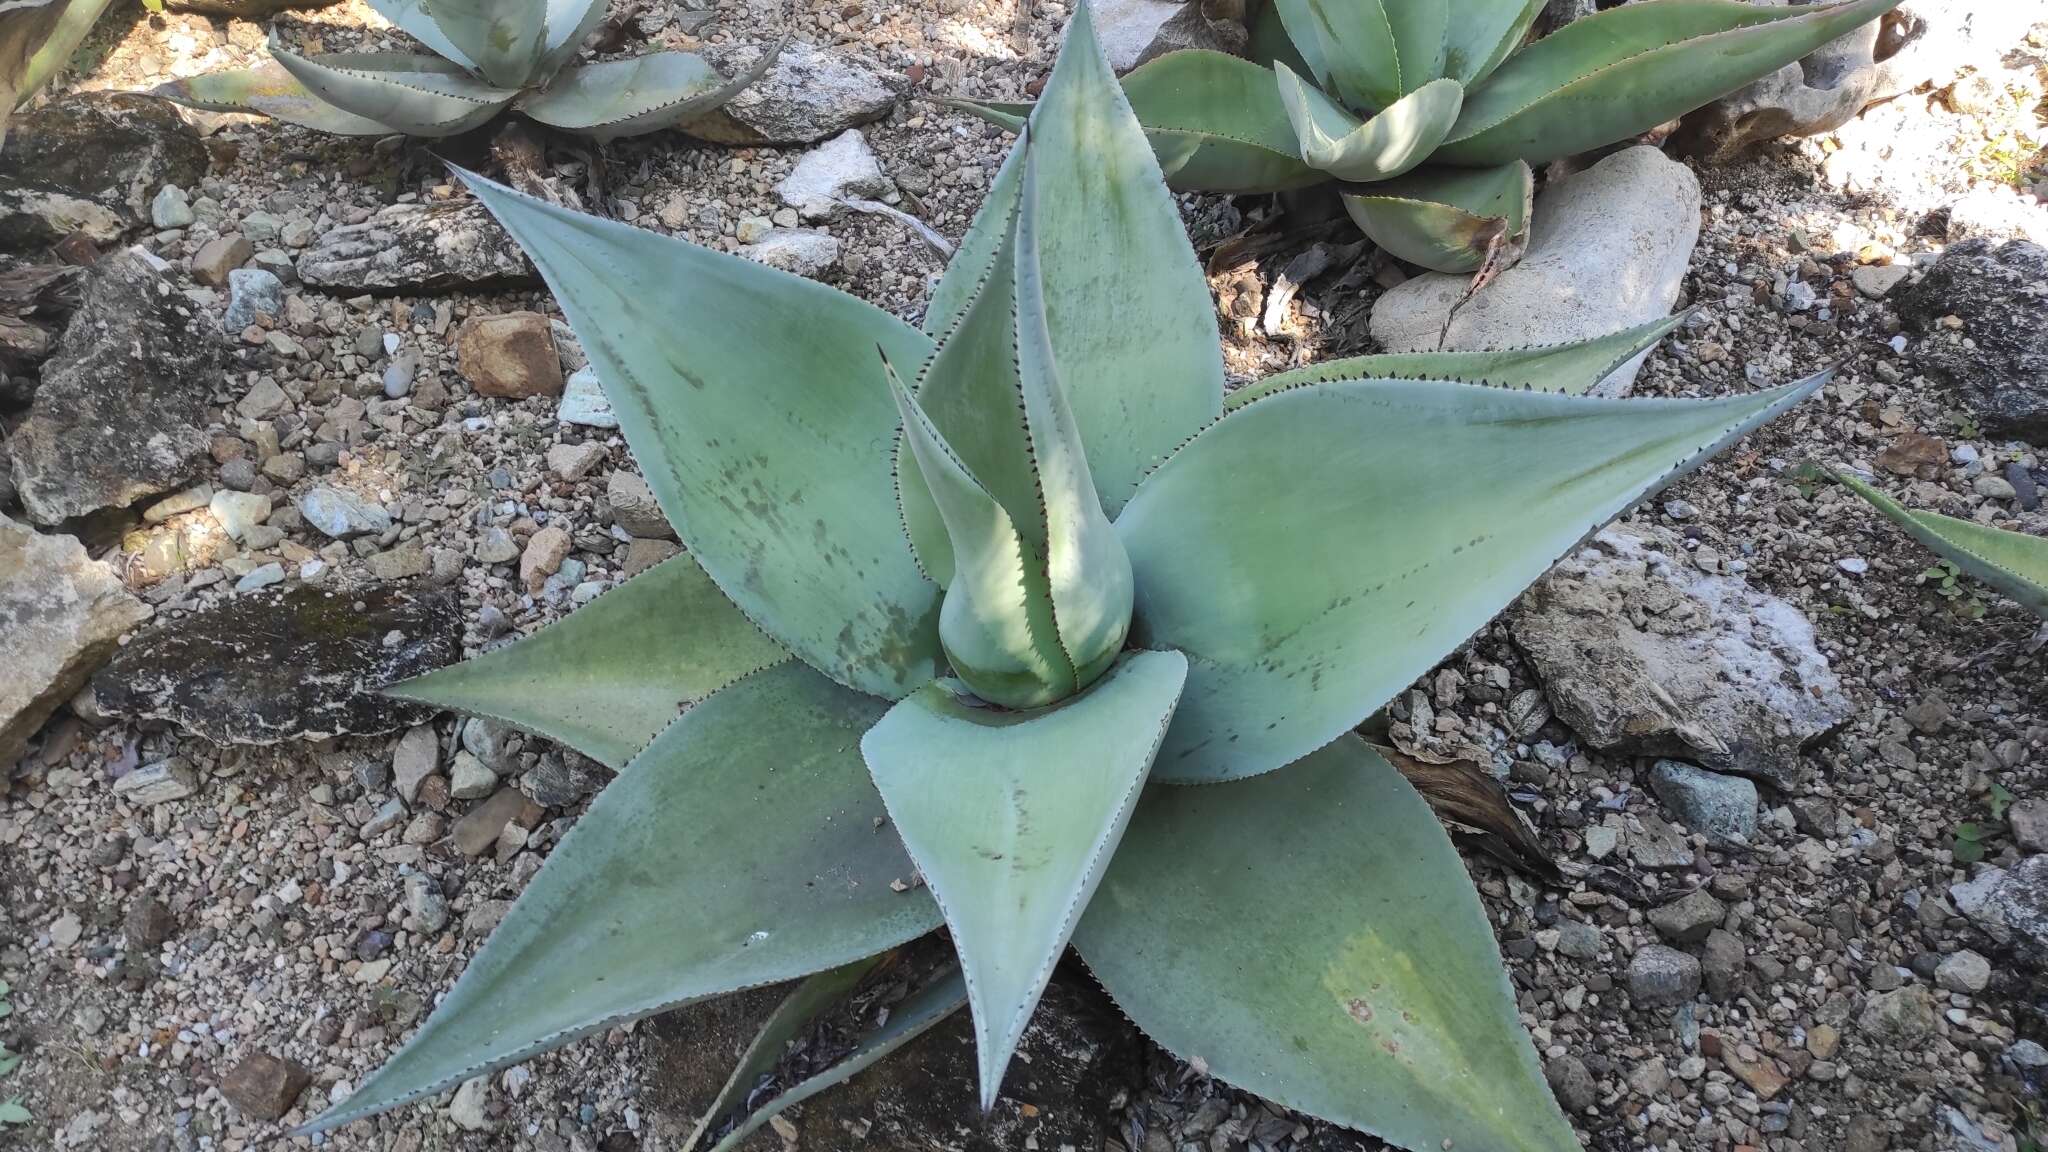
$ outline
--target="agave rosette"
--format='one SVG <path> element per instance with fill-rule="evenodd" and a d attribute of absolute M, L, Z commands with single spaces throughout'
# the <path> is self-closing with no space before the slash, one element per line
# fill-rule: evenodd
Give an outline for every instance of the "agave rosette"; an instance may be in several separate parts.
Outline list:
<path fill-rule="evenodd" d="M 396 687 L 399 696 L 521 724 L 619 768 L 411 1043 L 312 1128 L 330 1127 L 413 1100 L 623 1021 L 754 985 L 809 978 L 767 1027 L 735 1082 L 871 957 L 945 925 L 960 961 L 837 1068 L 792 1090 L 799 1098 L 864 1065 L 964 1002 L 972 1010 L 984 1104 L 1001 1107 L 1001 1078 L 1056 960 L 1071 942 L 1132 1020 L 1166 1047 L 1276 1101 L 1409 1146 L 1557 1152 L 1578 1147 L 1520 1025 L 1484 910 L 1448 837 L 1403 777 L 1351 729 L 1475 631 L 1587 533 L 1819 385 L 1719 399 L 1618 401 L 1571 396 L 1658 338 L 1666 323 L 1567 348 L 1360 358 L 1275 378 L 1228 402 L 1212 300 L 1155 159 L 1081 8 L 1049 83 L 917 327 L 820 283 L 468 180 L 541 270 L 590 354 L 639 463 L 688 550 L 516 644 Z"/>
<path fill-rule="evenodd" d="M 1582 18 L 1544 38 L 1524 43 L 1545 0 L 1265 0 L 1254 29 L 1250 61 L 1203 49 L 1166 53 L 1134 69 L 1122 83 L 1172 186 L 1179 190 L 1239 193 L 1280 191 L 1338 180 L 1348 212 L 1370 238 L 1396 257 L 1442 272 L 1468 272 L 1509 262 L 1527 245 L 1535 166 L 1635 137 L 1761 78 L 1894 7 L 1901 0 L 1853 0 L 1775 7 L 1734 0 L 1639 0 Z M 962 102 L 997 123 L 1018 123 L 1028 105 Z"/>
<path fill-rule="evenodd" d="M 605 140 L 681 126 L 720 107 L 767 70 L 777 51 L 764 52 L 748 72 L 730 80 L 694 52 L 663 51 L 632 58 L 573 64 L 576 52 L 604 17 L 606 0 L 370 0 L 371 8 L 439 55 L 398 52 L 348 52 L 301 56 L 271 41 L 272 62 L 252 69 L 222 71 L 165 83 L 154 94 L 195 108 L 258 114 L 334 134 L 442 137 L 470 131 L 511 108 L 544 125 Z"/>

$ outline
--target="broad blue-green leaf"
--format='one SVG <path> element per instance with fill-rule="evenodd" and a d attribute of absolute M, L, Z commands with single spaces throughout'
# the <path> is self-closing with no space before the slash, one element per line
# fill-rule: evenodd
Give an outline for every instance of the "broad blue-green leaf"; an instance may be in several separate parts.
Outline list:
<path fill-rule="evenodd" d="M 1818 376 L 1797 386 L 1716 400 L 1605 400 L 1432 381 L 1373 380 L 1319 384 L 1272 394 L 1238 409 L 1194 439 L 1148 480 L 1116 523 L 1137 574 L 1137 610 L 1132 635 L 1138 647 L 1182 650 L 1191 661 L 1187 687 L 1154 778 L 1203 782 L 1254 775 L 1284 766 L 1337 738 L 1470 636 L 1591 531 L 1821 385 Z"/>
<path fill-rule="evenodd" d="M 1306 163 L 1341 180 L 1363 182 L 1386 180 L 1404 174 L 1427 159 L 1457 117 L 1464 91 L 1455 80 L 1439 79 L 1417 88 L 1365 122 L 1282 65 L 1276 65 L 1278 87 Z"/>
<path fill-rule="evenodd" d="M 1382 0 L 1272 0 L 1292 42 L 1320 84 L 1353 109 L 1364 113 L 1391 104 L 1402 93 L 1402 78 L 1393 29 Z"/>
<path fill-rule="evenodd" d="M 1525 243 L 1533 204 L 1533 174 L 1528 165 L 1518 160 L 1493 168 L 1468 169 L 1428 166 L 1401 177 L 1369 186 L 1369 191 L 1341 193 L 1348 214 L 1377 245 L 1396 257 L 1441 272 L 1458 273 L 1478 270 L 1501 245 L 1514 249 Z"/>
<path fill-rule="evenodd" d="M 1116 1002 L 1148 1036 L 1183 1058 L 1200 1061 L 1217 1077 L 1285 1105 L 1417 1150 L 1578 1152 L 1579 1144 L 1548 1092 L 1534 1050 L 1524 1035 L 1488 922 L 1462 863 L 1429 808 L 1390 766 L 1352 734 L 1298 763 L 1264 777 L 1205 788 L 1150 788 L 1074 938 L 1084 958 Z"/>
<path fill-rule="evenodd" d="M 295 55 L 273 41 L 269 50 L 275 59 L 314 96 L 350 114 L 384 125 L 389 131 L 428 137 L 455 135 L 484 123 L 509 104 L 517 92 L 495 88 L 471 78 L 452 63 L 433 57 L 386 52 L 337 53 L 308 58 Z"/>
<path fill-rule="evenodd" d="M 523 98 L 519 109 L 537 121 L 605 140 L 648 133 L 675 126 L 724 104 L 767 71 L 778 56 L 774 51 L 762 53 L 748 72 L 729 81 L 700 56 L 685 52 L 659 52 L 632 58 L 591 63 L 563 70 L 546 89 Z"/>
<path fill-rule="evenodd" d="M 890 883 L 909 881 L 913 867 L 895 838 L 876 831 L 885 811 L 857 751 L 858 739 L 887 708 L 883 702 L 851 692 L 792 661 L 733 684 L 691 708 L 605 789 L 555 849 L 453 989 L 403 1049 L 344 1101 L 299 1131 L 308 1135 L 382 1112 L 617 1024 L 707 997 L 808 975 L 883 951 L 931 930 L 941 922 L 934 904 L 920 888 L 897 893 Z"/>
<path fill-rule="evenodd" d="M 862 1037 L 855 1047 L 839 1061 L 795 1085 L 764 1104 L 744 1120 L 713 1148 L 711 1152 L 732 1152 L 763 1125 L 782 1112 L 848 1080 L 951 1016 L 967 1003 L 966 985 L 959 969 L 951 968 L 889 1011 L 887 1022 Z"/>
<path fill-rule="evenodd" d="M 1321 183 L 1328 177 L 1301 160 L 1301 151 L 1270 69 L 1220 52 L 1187 49 L 1158 56 L 1126 75 L 1121 84 L 1160 164 L 1169 187 L 1178 190 L 1247 194 L 1287 190 Z"/>
<path fill-rule="evenodd" d="M 445 36 L 468 59 L 488 82 L 502 88 L 518 90 L 540 79 L 539 66 L 548 44 L 548 0 L 420 0 L 420 5 Z"/>
<path fill-rule="evenodd" d="M 1496 165 L 1517 159 L 1538 165 L 1640 134 L 1775 71 L 1896 6 L 1901 0 L 1846 0 L 1833 4 L 1766 7 L 1735 0 L 1641 0 L 1578 20 L 1509 57 L 1487 80 L 1468 94 L 1459 120 L 1435 158 L 1436 162 L 1472 166 Z"/>
<path fill-rule="evenodd" d="M 1213 300 L 1157 162 L 1097 43 L 1087 6 L 1079 7 L 1030 124 L 1043 206 L 1040 236 L 1052 346 L 1106 512 L 1115 515 L 1146 472 L 1222 410 L 1223 370 Z"/>
<path fill-rule="evenodd" d="M 884 958 L 885 954 L 864 958 L 805 978 L 787 995 L 765 1021 L 682 1147 L 683 1152 L 692 1152 L 709 1132 L 716 1131 L 734 1112 L 743 1107 L 760 1078 L 773 1071 L 784 1055 L 785 1047 L 809 1027 L 819 1016 L 849 995 Z"/>
<path fill-rule="evenodd" d="M 983 1108 L 992 1106 L 1005 1068 L 1053 969 L 1122 835 L 1180 694 L 1188 663 L 1178 652 L 1132 652 L 1090 689 L 1046 711 L 1023 713 L 992 710 L 960 695 L 942 680 L 895 705 L 861 740 L 862 751 L 897 829 L 943 910 L 965 974 L 975 1022 Z"/>
<path fill-rule="evenodd" d="M 991 183 L 984 201 L 956 246 L 952 258 L 933 289 L 921 329 L 937 340 L 958 325 L 981 290 L 1002 250 L 1011 242 L 1017 201 L 1022 180 L 1024 148 L 1013 146 Z M 1030 108 L 1027 104 L 1014 123 L 1004 124 L 1011 132 L 1020 131 Z M 983 114 L 979 107 L 967 101 L 956 101 L 953 106 Z M 946 578 L 934 572 L 942 585 Z"/>
<path fill-rule="evenodd" d="M 1444 75 L 1458 80 L 1468 88 L 1488 77 L 1522 42 L 1538 14 L 1543 10 L 1546 0 L 1444 0 L 1447 11 Z"/>
<path fill-rule="evenodd" d="M 1520 348 L 1476 351 L 1430 351 L 1372 354 L 1324 362 L 1271 375 L 1227 395 L 1225 408 L 1233 410 L 1270 393 L 1314 383 L 1372 378 L 1435 379 L 1581 395 L 1624 363 L 1649 348 L 1684 321 L 1683 313 L 1585 340 Z"/>
<path fill-rule="evenodd" d="M 442 57 L 472 71 L 477 69 L 475 61 L 453 43 L 424 8 L 422 0 L 366 0 L 370 7 L 388 21 L 424 44 Z"/>
<path fill-rule="evenodd" d="M 546 37 L 543 55 L 537 71 L 538 78 L 543 81 L 572 60 L 583 43 L 605 18 L 607 7 L 606 0 L 546 0 Z"/>
<path fill-rule="evenodd" d="M 930 339 L 878 309 L 827 287 L 743 259 L 556 207 L 466 173 L 464 178 L 539 267 L 603 379 L 622 428 L 668 518 L 700 564 L 751 620 L 813 667 L 857 690 L 898 699 L 938 672 L 938 588 L 920 574 L 903 539 L 888 451 L 899 419 L 871 364 L 876 346 L 897 363 L 920 363 L 932 350 Z"/>
<path fill-rule="evenodd" d="M 224 71 L 170 81 L 156 87 L 150 94 L 190 107 L 214 111 L 258 114 L 320 131 L 346 135 L 391 135 L 396 130 L 376 121 L 350 113 L 315 96 L 277 62 L 269 61 L 250 69 Z"/>
<path fill-rule="evenodd" d="M 622 767 L 678 715 L 682 708 L 739 679 L 788 659 L 788 652 L 765 636 L 732 604 L 689 555 L 680 555 L 661 563 L 556 622 L 512 644 L 387 688 L 388 695 L 503 721 L 549 736 L 615 769 Z"/>
<path fill-rule="evenodd" d="M 1887 495 L 1850 474 L 1837 471 L 1836 478 L 1916 539 L 1963 571 L 2001 591 L 2032 612 L 2048 620 L 2048 539 L 2019 532 L 1998 529 L 1971 521 L 1905 508 Z"/>

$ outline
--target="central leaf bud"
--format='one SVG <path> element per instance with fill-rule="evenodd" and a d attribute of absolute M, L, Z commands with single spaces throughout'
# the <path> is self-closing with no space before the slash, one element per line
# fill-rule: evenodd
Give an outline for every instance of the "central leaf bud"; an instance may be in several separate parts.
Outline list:
<path fill-rule="evenodd" d="M 1132 569 L 1122 545 L 1110 532 L 1101 547 L 1064 557 L 1060 563 L 1036 565 L 1046 573 L 1043 583 L 1029 579 L 1013 587 L 986 587 L 963 572 L 957 575 L 942 604 L 939 637 L 956 676 L 981 698 L 1011 709 L 1041 708 L 1072 696 L 1093 683 L 1114 663 L 1128 635 L 1133 599 Z"/>

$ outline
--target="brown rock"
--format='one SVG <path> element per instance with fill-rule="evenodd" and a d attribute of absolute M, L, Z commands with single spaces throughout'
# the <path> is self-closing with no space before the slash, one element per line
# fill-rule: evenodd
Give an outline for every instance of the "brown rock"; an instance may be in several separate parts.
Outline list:
<path fill-rule="evenodd" d="M 478 856 L 491 849 L 504 829 L 527 806 L 527 799 L 514 787 L 505 787 L 474 807 L 456 822 L 452 833 L 457 849 L 467 856 Z"/>
<path fill-rule="evenodd" d="M 253 257 L 254 251 L 249 241 L 240 234 L 236 233 L 215 238 L 204 245 L 192 258 L 192 277 L 200 283 L 215 287 L 223 287 L 227 284 L 229 272 L 240 267 Z"/>
<path fill-rule="evenodd" d="M 169 937 L 176 924 L 168 908 L 160 901 L 153 898 L 141 898 L 131 905 L 124 924 L 124 936 L 130 951 L 148 951 L 157 948 Z"/>
<path fill-rule="evenodd" d="M 1722 1045 L 1721 1060 L 1731 1074 L 1744 1083 L 1763 1101 L 1769 1101 L 1781 1092 L 1790 1081 L 1778 1071 L 1770 1057 L 1747 1044 L 1734 1045 L 1724 1040 Z"/>
<path fill-rule="evenodd" d="M 635 538 L 627 547 L 622 565 L 623 575 L 628 579 L 649 568 L 678 554 L 681 550 L 677 544 L 664 540 Z"/>
<path fill-rule="evenodd" d="M 572 538 L 560 524 L 551 524 L 532 535 L 527 543 L 520 560 L 520 572 L 522 583 L 529 592 L 538 592 L 549 577 L 559 569 L 571 550 Z"/>
<path fill-rule="evenodd" d="M 1877 462 L 1879 466 L 1897 475 L 1933 479 L 1947 466 L 1949 450 L 1942 438 L 1909 431 L 1888 444 L 1878 455 Z"/>
<path fill-rule="evenodd" d="M 244 1115 L 259 1121 L 275 1121 L 288 1112 L 312 1080 L 311 1072 L 296 1062 L 261 1052 L 251 1054 L 235 1067 L 222 1082 L 220 1088 L 222 1095 Z"/>
<path fill-rule="evenodd" d="M 528 310 L 495 315 L 472 317 L 461 325 L 456 336 L 459 371 L 480 395 L 518 400 L 534 396 L 560 396 L 565 385 L 548 318 Z"/>

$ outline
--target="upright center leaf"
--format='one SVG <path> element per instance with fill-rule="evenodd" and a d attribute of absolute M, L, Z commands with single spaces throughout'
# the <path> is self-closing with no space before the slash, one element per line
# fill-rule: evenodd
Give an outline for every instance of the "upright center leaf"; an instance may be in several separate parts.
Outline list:
<path fill-rule="evenodd" d="M 1073 695 L 1097 679 L 1117 657 L 1128 631 L 1133 597 L 1130 562 L 1107 519 L 1054 363 L 1038 249 L 1036 176 L 1027 136 L 1021 185 L 1014 212 L 981 286 L 926 365 L 915 396 L 889 371 L 904 424 L 904 450 L 898 454 L 899 497 L 914 551 L 948 586 L 940 623 L 940 640 L 957 675 L 985 699 L 1012 708 L 1038 708 Z"/>

